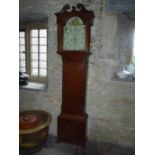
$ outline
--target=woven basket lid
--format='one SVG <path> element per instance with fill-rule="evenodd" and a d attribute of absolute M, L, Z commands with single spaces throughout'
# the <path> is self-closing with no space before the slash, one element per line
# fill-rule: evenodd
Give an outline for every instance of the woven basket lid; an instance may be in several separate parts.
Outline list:
<path fill-rule="evenodd" d="M 38 126 L 43 126 L 45 123 L 46 125 L 46 122 L 50 120 L 48 120 L 49 118 L 49 114 L 47 112 L 39 110 L 28 110 L 30 111 L 26 111 L 20 112 L 19 119 L 19 129 L 22 130 L 34 129 L 40 127 Z"/>

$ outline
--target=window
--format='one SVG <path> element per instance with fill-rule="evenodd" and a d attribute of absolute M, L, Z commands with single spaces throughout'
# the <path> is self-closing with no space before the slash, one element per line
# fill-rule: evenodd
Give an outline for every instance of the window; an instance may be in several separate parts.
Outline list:
<path fill-rule="evenodd" d="M 129 48 L 129 59 L 126 64 L 125 64 L 121 66 L 119 71 L 115 73 L 117 74 L 115 76 L 114 74 L 114 79 L 122 81 L 131 81 L 131 82 L 135 80 L 135 51 L 134 47 L 135 43 L 134 37 L 134 33 L 133 33 L 131 42 L 132 42 L 131 46 L 130 44 L 131 48 Z"/>
<path fill-rule="evenodd" d="M 25 56 L 26 53 L 25 44 L 26 46 L 25 41 L 25 31 L 20 31 L 19 36 L 19 65 L 20 71 L 25 72 L 26 72 L 26 54 Z"/>
<path fill-rule="evenodd" d="M 131 60 L 131 64 L 135 67 L 135 36 L 134 38 L 133 45 L 132 56 Z"/>
<path fill-rule="evenodd" d="M 22 28 L 19 33 L 19 68 L 21 72 L 25 72 L 29 75 L 29 79 L 32 81 L 41 82 L 45 82 L 47 79 L 47 26 L 44 24 L 24 24 L 23 23 Z"/>

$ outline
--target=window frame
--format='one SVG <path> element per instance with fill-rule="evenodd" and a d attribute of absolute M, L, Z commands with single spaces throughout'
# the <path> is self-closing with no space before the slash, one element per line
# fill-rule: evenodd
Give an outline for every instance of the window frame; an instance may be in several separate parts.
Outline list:
<path fill-rule="evenodd" d="M 37 82 L 46 83 L 48 78 L 48 27 L 47 23 L 34 23 L 24 22 L 20 22 L 19 27 L 19 31 L 25 31 L 25 49 L 26 53 L 25 57 L 26 65 L 26 72 L 29 76 L 29 80 L 33 82 Z M 37 77 L 31 75 L 32 62 L 31 59 L 31 38 L 30 33 L 32 29 L 47 29 L 47 43 L 46 48 L 47 46 L 47 50 L 46 53 L 47 51 L 46 58 L 47 56 L 46 63 L 47 63 L 46 70 L 47 74 L 46 72 L 46 77 L 39 77 L 35 76 Z"/>
<path fill-rule="evenodd" d="M 27 46 L 26 46 L 26 32 L 25 29 L 20 29 L 20 32 L 24 32 L 24 37 L 21 37 L 25 39 L 25 43 L 22 45 L 20 44 L 20 40 L 19 40 L 19 46 L 24 46 L 25 49 L 24 54 L 25 54 L 25 66 L 24 68 L 26 72 L 27 69 L 26 68 L 27 65 L 26 65 L 26 62 L 27 62 L 27 57 L 26 57 L 27 53 L 26 53 L 27 49 L 26 50 Z M 19 56 L 19 68 L 20 68 L 20 65 L 22 60 L 20 59 L 20 56 Z M 19 48 L 19 55 L 21 54 L 21 52 Z M 21 38 L 19 33 L 19 39 Z M 20 47 L 19 47 L 20 48 Z"/>

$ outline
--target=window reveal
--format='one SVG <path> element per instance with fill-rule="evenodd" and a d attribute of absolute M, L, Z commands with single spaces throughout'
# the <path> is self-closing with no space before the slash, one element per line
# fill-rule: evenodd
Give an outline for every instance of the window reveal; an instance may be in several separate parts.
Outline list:
<path fill-rule="evenodd" d="M 46 81 L 47 77 L 47 30 L 46 26 L 37 26 L 27 25 L 23 27 L 25 28 L 19 31 L 19 71 L 29 74 L 30 80 L 33 81 L 43 82 Z"/>

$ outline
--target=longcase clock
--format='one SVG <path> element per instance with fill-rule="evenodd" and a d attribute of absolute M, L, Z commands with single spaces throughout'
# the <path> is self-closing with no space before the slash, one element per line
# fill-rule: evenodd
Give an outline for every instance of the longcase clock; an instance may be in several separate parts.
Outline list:
<path fill-rule="evenodd" d="M 87 122 L 88 116 L 85 110 L 86 89 L 87 79 L 88 58 L 90 54 L 90 46 L 91 26 L 93 23 L 94 15 L 92 11 L 87 11 L 82 4 L 77 4 L 77 6 L 70 7 L 69 5 L 65 5 L 61 11 L 55 14 L 57 18 L 58 45 L 58 49 L 57 53 L 61 55 L 63 63 L 63 71 L 62 94 L 62 99 L 61 112 L 58 118 L 58 134 L 57 138 L 58 142 L 64 142 L 77 145 L 84 146 L 86 145 L 87 135 Z"/>

